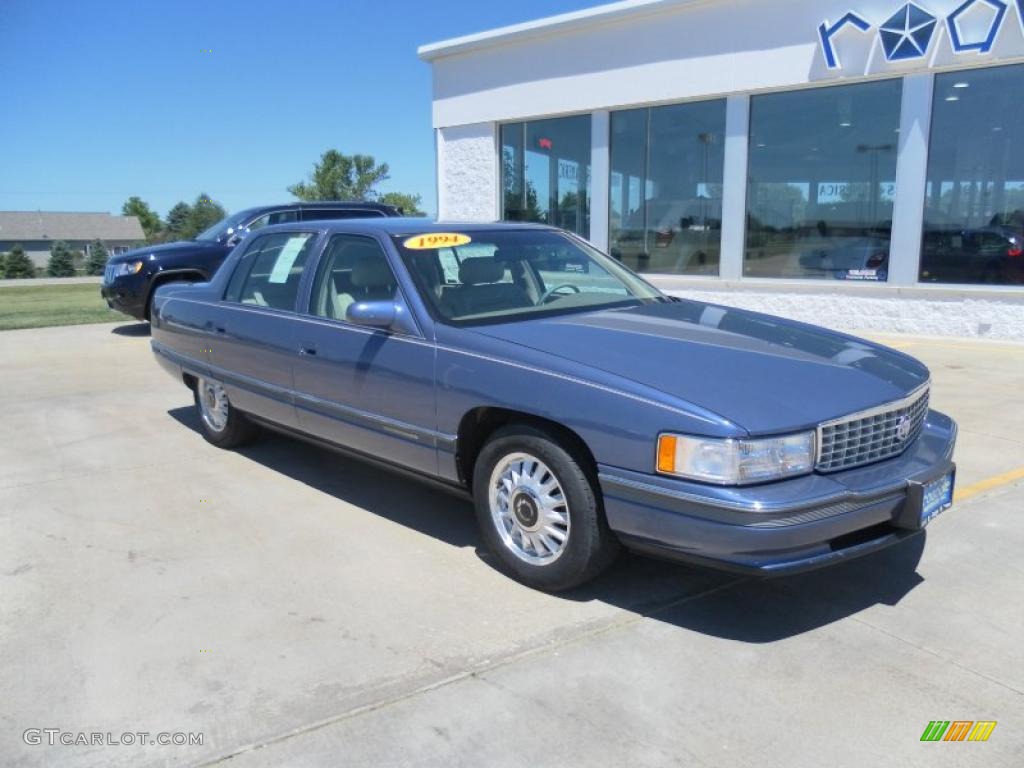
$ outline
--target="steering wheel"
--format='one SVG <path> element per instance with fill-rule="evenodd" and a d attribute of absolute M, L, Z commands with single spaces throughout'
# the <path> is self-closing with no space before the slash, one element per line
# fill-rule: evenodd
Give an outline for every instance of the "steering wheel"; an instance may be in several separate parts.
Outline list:
<path fill-rule="evenodd" d="M 539 304 L 547 304 L 551 299 L 555 297 L 560 290 L 566 289 L 570 289 L 577 294 L 581 293 L 581 289 L 576 284 L 563 283 L 548 290 L 540 297 Z"/>

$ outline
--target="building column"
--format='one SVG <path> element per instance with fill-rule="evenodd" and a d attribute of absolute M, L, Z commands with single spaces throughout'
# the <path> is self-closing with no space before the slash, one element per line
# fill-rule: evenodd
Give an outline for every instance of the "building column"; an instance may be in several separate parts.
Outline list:
<path fill-rule="evenodd" d="M 917 283 L 922 243 L 934 78 L 931 73 L 908 74 L 903 81 L 902 105 L 896 179 L 896 190 L 890 246 L 889 269 L 889 283 L 893 285 L 911 285 Z"/>
<path fill-rule="evenodd" d="M 742 279 L 745 241 L 748 174 L 750 115 L 750 97 L 746 95 L 735 95 L 727 98 L 726 105 L 725 148 L 723 182 L 721 250 L 721 278 L 728 280 Z"/>
<path fill-rule="evenodd" d="M 434 151 L 435 181 L 435 200 L 436 216 L 437 220 L 444 220 L 443 208 L 444 202 L 442 199 L 442 176 L 445 171 L 443 163 L 443 142 L 441 130 L 438 128 L 434 128 Z"/>
<path fill-rule="evenodd" d="M 500 215 L 501 154 L 497 143 L 495 123 L 487 122 L 437 128 L 436 158 L 439 219 L 455 221 L 496 221 Z"/>
<path fill-rule="evenodd" d="M 592 113 L 591 179 L 590 220 L 590 242 L 601 251 L 607 252 L 609 247 L 610 174 L 610 152 L 609 141 L 610 113 L 606 110 L 599 110 Z"/>

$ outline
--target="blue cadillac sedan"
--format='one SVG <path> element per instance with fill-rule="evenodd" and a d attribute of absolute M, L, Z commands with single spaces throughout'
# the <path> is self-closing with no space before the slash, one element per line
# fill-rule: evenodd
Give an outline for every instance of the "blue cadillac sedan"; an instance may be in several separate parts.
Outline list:
<path fill-rule="evenodd" d="M 269 225 L 240 243 L 209 282 L 158 288 L 152 308 L 153 351 L 163 367 L 192 390 L 205 439 L 225 449 L 240 445 L 264 427 L 354 454 L 472 496 L 484 540 L 508 575 L 537 588 L 562 591 L 592 578 L 611 562 L 621 547 L 748 573 L 787 573 L 844 561 L 918 534 L 953 500 L 955 422 L 929 407 L 930 371 L 912 357 L 867 341 L 783 319 L 667 296 L 581 239 L 553 228 L 518 224 L 431 223 L 421 219 L 385 219 Z"/>

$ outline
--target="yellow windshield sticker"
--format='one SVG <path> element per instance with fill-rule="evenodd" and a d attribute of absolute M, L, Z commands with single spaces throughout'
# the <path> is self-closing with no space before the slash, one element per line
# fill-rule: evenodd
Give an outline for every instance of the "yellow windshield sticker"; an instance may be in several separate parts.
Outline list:
<path fill-rule="evenodd" d="M 428 233 L 407 238 L 402 244 L 406 249 L 415 250 L 423 250 L 463 246 L 472 242 L 472 238 L 467 235 L 458 233 Z"/>

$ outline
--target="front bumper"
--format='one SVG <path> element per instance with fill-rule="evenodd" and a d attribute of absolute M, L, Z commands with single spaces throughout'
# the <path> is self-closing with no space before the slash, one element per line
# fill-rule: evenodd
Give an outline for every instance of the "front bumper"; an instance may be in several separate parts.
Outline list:
<path fill-rule="evenodd" d="M 110 308 L 129 315 L 137 319 L 145 320 L 146 306 L 148 295 L 149 277 L 143 273 L 135 275 L 127 275 L 114 278 L 110 283 L 103 282 L 100 287 L 101 296 Z"/>
<path fill-rule="evenodd" d="M 931 410 L 920 436 L 902 455 L 876 464 L 829 475 L 817 474 L 759 486 L 740 488 L 721 488 L 599 465 L 599 475 L 608 523 L 627 547 L 652 554 L 745 573 L 780 574 L 812 569 L 873 552 L 920 533 L 913 504 L 919 504 L 921 486 L 956 470 L 952 460 L 958 427 L 949 417 Z"/>

